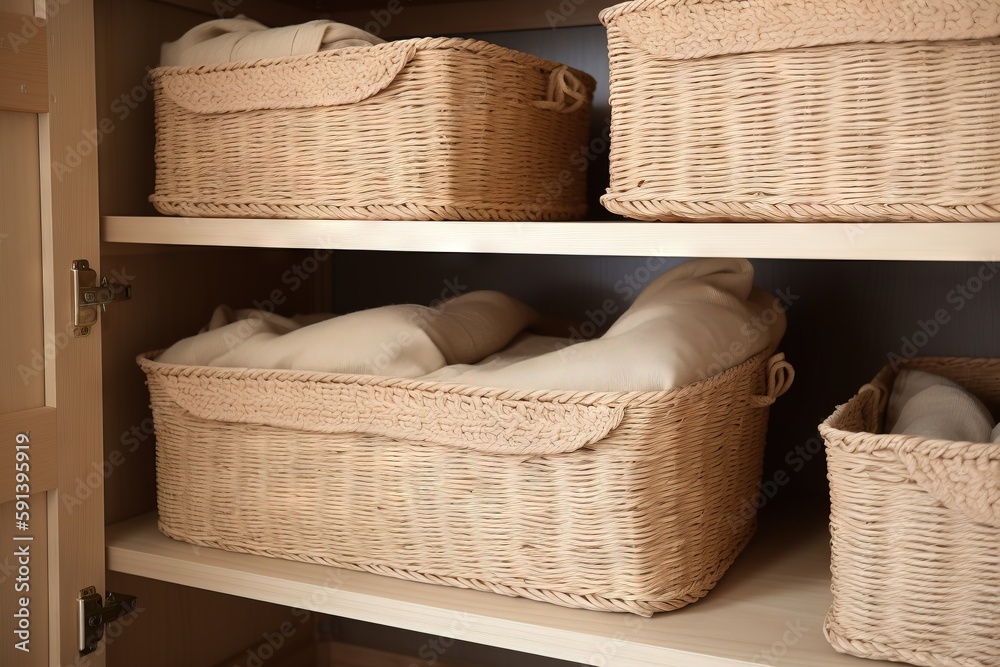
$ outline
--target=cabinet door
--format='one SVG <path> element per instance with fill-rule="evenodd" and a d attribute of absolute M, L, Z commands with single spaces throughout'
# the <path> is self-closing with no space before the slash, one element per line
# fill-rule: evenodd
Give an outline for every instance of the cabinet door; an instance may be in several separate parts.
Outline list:
<path fill-rule="evenodd" d="M 96 148 L 93 23 L 91 1 L 0 0 L 0 664 L 6 666 L 67 665 L 104 666 L 102 651 L 83 657 L 78 649 L 77 597 L 81 590 L 92 585 L 104 593 L 104 560 L 99 323 L 81 338 L 74 335 L 70 266 L 77 259 L 99 260 Z"/>

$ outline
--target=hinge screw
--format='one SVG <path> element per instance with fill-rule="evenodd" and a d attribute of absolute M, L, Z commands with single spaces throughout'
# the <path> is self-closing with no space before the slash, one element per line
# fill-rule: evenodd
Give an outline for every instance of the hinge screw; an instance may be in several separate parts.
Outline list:
<path fill-rule="evenodd" d="M 96 615 L 92 616 L 88 619 L 88 625 L 92 627 L 100 626 L 101 622 L 101 615 Z"/>
<path fill-rule="evenodd" d="M 84 297 L 85 302 L 92 302 L 96 299 L 94 293 L 90 292 L 85 292 Z"/>
<path fill-rule="evenodd" d="M 85 326 L 80 328 L 79 333 L 81 337 L 89 336 L 90 332 L 90 328 L 89 326 Z"/>

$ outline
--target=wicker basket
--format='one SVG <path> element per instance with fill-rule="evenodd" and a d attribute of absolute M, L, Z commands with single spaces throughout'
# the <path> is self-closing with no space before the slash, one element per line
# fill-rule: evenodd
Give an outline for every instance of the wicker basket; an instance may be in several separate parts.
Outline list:
<path fill-rule="evenodd" d="M 585 214 L 585 179 L 570 159 L 587 141 L 594 80 L 587 75 L 562 65 L 483 42 L 465 39 L 427 38 L 345 49 L 306 56 L 196 68 L 161 68 L 152 71 L 156 104 L 156 190 L 151 200 L 159 212 L 184 216 L 353 219 L 474 220 L 548 220 L 573 218 Z"/>
<path fill-rule="evenodd" d="M 886 402 L 896 373 L 889 366 L 819 428 L 827 443 L 832 509 L 831 517 L 833 588 L 834 601 L 825 623 L 826 636 L 836 650 L 867 658 L 893 660 L 934 667 L 995 667 L 1000 664 L 1000 444 L 937 441 L 911 436 L 881 434 Z M 1000 359 L 913 359 L 907 366 L 945 376 L 970 389 L 996 414 L 1000 413 Z"/>
<path fill-rule="evenodd" d="M 167 536 L 199 545 L 367 571 L 390 576 L 525 597 L 561 605 L 644 615 L 679 608 L 706 595 L 750 539 L 756 521 L 745 513 L 758 490 L 769 405 L 791 384 L 792 372 L 784 357 L 761 354 L 722 374 L 673 391 L 649 393 L 520 392 L 365 376 L 180 366 L 158 363 L 148 354 L 137 359 L 147 375 L 156 429 L 159 526 Z"/>
<path fill-rule="evenodd" d="M 994 0 L 798 0 L 635 0 L 606 9 L 600 17 L 608 29 L 611 64 L 612 139 L 610 189 L 601 201 L 610 211 L 642 220 L 823 221 L 994 221 L 1000 218 L 1000 39 L 1000 5 Z"/>

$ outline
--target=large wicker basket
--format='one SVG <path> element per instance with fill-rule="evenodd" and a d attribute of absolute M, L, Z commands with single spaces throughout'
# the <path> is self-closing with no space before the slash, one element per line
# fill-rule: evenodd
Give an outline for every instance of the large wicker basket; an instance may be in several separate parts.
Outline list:
<path fill-rule="evenodd" d="M 642 220 L 825 221 L 994 221 L 1000 218 L 1000 39 L 1000 4 L 993 0 L 798 0 L 635 0 L 606 9 L 600 17 L 608 29 L 611 64 L 612 139 L 610 189 L 602 201 L 610 211 Z"/>
<path fill-rule="evenodd" d="M 756 522 L 746 511 L 758 491 L 769 404 L 789 387 L 792 373 L 782 356 L 760 355 L 722 374 L 673 391 L 649 393 L 519 392 L 385 378 L 284 371 L 188 367 L 158 363 L 148 354 L 137 359 L 147 375 L 156 429 L 159 526 L 166 535 L 198 545 L 356 569 L 413 580 L 526 597 L 562 605 L 645 615 L 675 609 L 701 598 L 714 586 L 750 538 Z"/>
<path fill-rule="evenodd" d="M 832 509 L 831 519 L 833 588 L 834 601 L 825 623 L 826 636 L 836 650 L 867 658 L 893 660 L 934 667 L 995 667 L 1000 664 L 1000 444 L 937 441 L 911 436 L 882 434 L 885 408 L 896 373 L 889 366 L 819 427 L 827 443 Z M 996 414 L 1000 413 L 1000 359 L 914 358 L 907 366 L 948 377 L 975 393 Z"/>
<path fill-rule="evenodd" d="M 479 41 L 428 37 L 290 58 L 193 68 L 161 68 L 152 71 L 156 105 L 156 190 L 151 200 L 160 212 L 184 216 L 436 220 L 542 220 L 575 218 L 586 213 L 585 177 L 570 159 L 587 141 L 594 81 L 590 76 L 562 65 Z"/>

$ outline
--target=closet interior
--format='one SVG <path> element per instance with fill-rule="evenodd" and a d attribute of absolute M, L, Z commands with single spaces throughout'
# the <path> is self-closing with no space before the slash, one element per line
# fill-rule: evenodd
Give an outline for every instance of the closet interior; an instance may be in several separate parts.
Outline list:
<path fill-rule="evenodd" d="M 815 427 L 895 355 L 1000 357 L 1000 280 L 992 280 L 1000 253 L 1000 222 L 932 224 L 643 223 L 616 218 L 597 203 L 608 184 L 608 58 L 605 29 L 597 23 L 598 11 L 614 3 L 595 0 L 159 0 L 95 0 L 98 99 L 100 178 L 103 272 L 133 285 L 133 299 L 105 313 L 103 321 L 104 447 L 113 469 L 104 482 L 107 534 L 108 589 L 138 595 L 145 610 L 125 632 L 108 640 L 108 665 L 275 665 L 656 665 L 845 667 L 881 664 L 836 653 L 823 636 L 823 618 L 831 603 L 826 458 Z M 393 303 L 430 303 L 464 289 L 499 289 L 543 311 L 602 330 L 611 323 L 601 304 L 628 306 L 637 286 L 691 257 L 748 257 L 754 263 L 757 283 L 787 303 L 788 331 L 781 349 L 798 371 L 794 388 L 772 407 L 756 537 L 708 597 L 681 610 L 648 618 L 564 608 L 545 603 L 192 546 L 160 535 L 155 518 L 154 438 L 147 390 L 134 357 L 198 332 L 218 304 L 248 307 L 270 302 L 279 313 L 346 312 Z M 385 36 L 468 35 L 573 66 L 598 80 L 586 158 L 590 210 L 585 219 L 571 222 L 426 222 L 171 218 L 157 215 L 147 199 L 153 190 L 153 103 L 147 70 L 158 65 L 160 45 L 207 19 L 240 13 L 274 26 L 330 17 Z M 928 333 L 926 324 L 943 308 L 950 321 Z"/>

